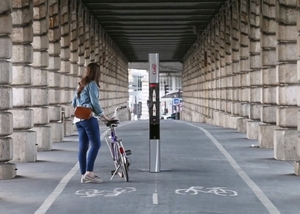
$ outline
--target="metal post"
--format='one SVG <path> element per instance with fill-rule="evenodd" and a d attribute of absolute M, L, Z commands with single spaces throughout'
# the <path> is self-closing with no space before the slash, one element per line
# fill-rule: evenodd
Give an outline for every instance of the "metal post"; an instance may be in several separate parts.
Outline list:
<path fill-rule="evenodd" d="M 159 89 L 159 53 L 150 53 L 149 56 L 149 99 L 148 103 L 149 111 L 149 168 L 150 172 L 160 172 L 160 118 L 159 120 L 160 114 Z"/>

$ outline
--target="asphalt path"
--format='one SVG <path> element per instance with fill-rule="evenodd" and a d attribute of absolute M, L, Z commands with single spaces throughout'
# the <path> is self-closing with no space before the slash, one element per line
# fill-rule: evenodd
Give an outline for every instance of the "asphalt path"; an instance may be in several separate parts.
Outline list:
<path fill-rule="evenodd" d="M 300 214 L 300 178 L 293 174 L 293 163 L 286 161 L 276 161 L 273 157 L 273 150 L 257 148 L 251 145 L 257 145 L 257 141 L 246 139 L 246 135 L 231 129 L 226 129 L 206 124 L 172 120 L 162 120 L 160 146 L 161 163 L 160 172 L 156 173 L 149 173 L 149 138 L 148 121 L 128 121 L 121 123 L 117 130 L 117 134 L 123 140 L 125 148 L 132 150 L 129 177 L 129 183 L 117 176 L 110 180 L 110 172 L 114 168 L 107 146 L 103 140 L 96 162 L 94 171 L 105 181 L 100 184 L 81 184 L 79 169 L 77 161 L 78 139 L 77 135 L 66 137 L 63 142 L 54 142 L 52 151 L 38 153 L 38 161 L 33 163 L 17 163 L 18 171 L 18 176 L 14 179 L 0 181 L 0 213 L 11 214 L 78 214 L 90 213 L 113 214 L 208 214 Z M 101 124 L 101 132 L 103 137 L 107 128 Z"/>

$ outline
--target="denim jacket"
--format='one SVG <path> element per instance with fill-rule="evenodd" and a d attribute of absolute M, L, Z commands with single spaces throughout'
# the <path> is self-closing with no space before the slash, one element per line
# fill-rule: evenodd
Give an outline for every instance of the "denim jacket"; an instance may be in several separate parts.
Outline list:
<path fill-rule="evenodd" d="M 104 112 L 99 103 L 99 92 L 98 87 L 95 81 L 91 81 L 90 83 L 86 85 L 80 94 L 80 96 L 78 99 L 77 94 L 77 90 L 76 90 L 72 101 L 72 105 L 75 109 L 76 106 L 82 106 L 87 107 L 92 109 L 95 116 L 99 116 L 104 115 Z"/>

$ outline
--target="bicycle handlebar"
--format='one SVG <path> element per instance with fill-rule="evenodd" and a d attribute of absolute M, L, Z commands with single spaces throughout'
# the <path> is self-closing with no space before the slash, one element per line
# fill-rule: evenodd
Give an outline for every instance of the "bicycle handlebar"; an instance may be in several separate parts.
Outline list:
<path fill-rule="evenodd" d="M 117 113 L 117 111 L 123 109 L 127 108 L 127 106 L 123 105 L 125 106 L 120 106 L 116 108 L 115 108 L 114 112 L 113 117 L 116 117 Z"/>

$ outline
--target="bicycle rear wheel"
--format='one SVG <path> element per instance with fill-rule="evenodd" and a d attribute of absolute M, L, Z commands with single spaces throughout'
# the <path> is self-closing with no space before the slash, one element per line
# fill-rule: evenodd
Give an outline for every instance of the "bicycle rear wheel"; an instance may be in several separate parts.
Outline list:
<path fill-rule="evenodd" d="M 129 181 L 128 166 L 125 150 L 124 149 L 121 145 L 121 143 L 118 143 L 118 151 L 120 160 L 119 165 L 120 163 L 120 167 L 122 171 L 123 177 L 127 183 Z"/>

